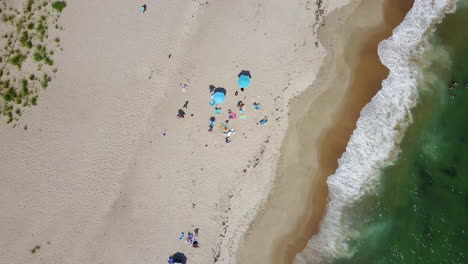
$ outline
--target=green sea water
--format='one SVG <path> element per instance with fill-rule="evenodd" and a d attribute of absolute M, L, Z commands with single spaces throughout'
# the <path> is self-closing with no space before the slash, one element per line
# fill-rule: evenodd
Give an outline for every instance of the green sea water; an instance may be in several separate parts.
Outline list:
<path fill-rule="evenodd" d="M 354 231 L 344 235 L 351 237 L 349 243 L 352 255 L 334 260 L 336 264 L 357 263 L 468 263 L 468 88 L 464 88 L 464 83 L 468 81 L 468 0 L 460 2 L 456 13 L 446 16 L 430 38 L 431 47 L 418 62 L 423 65 L 423 80 L 419 86 L 420 94 L 417 106 L 412 111 L 413 121 L 401 143 L 401 151 L 393 164 L 383 170 L 380 183 L 376 190 L 351 207 L 348 213 Z M 448 86 L 452 80 L 457 80 L 458 84 L 454 91 L 449 91 Z M 457 94 L 455 99 L 449 98 L 452 93 Z"/>

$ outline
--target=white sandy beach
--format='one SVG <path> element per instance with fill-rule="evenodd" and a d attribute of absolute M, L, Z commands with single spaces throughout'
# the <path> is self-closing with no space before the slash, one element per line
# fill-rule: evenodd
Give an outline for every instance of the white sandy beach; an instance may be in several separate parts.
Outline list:
<path fill-rule="evenodd" d="M 316 1 L 322 5 L 318 8 L 315 1 L 247 1 L 188 1 L 182 0 L 147 2 L 148 8 L 144 15 L 138 11 L 142 1 L 69 1 L 60 21 L 64 28 L 60 36 L 64 50 L 56 54 L 57 75 L 48 88 L 40 93 L 38 105 L 25 111 L 19 123 L 28 126 L 27 130 L 2 123 L 0 127 L 0 212 L 0 263 L 165 263 L 169 255 L 180 251 L 187 256 L 187 263 L 235 263 L 237 251 L 251 222 L 270 193 L 287 124 L 288 101 L 314 82 L 326 52 L 317 41 L 317 31 L 325 14 L 345 4 L 348 0 Z M 231 120 L 230 125 L 237 130 L 230 144 L 226 144 L 218 124 L 226 119 L 228 109 L 235 110 L 239 99 L 246 104 L 247 120 Z M 226 88 L 227 96 L 213 133 L 208 132 L 209 117 L 215 116 L 210 105 L 209 85 Z M 191 231 L 198 227 L 200 248 L 193 248 L 178 240 L 180 233 Z M 238 72 L 248 70 L 252 75 L 252 85 L 236 97 Z M 189 103 L 184 120 L 176 118 L 177 111 L 188 99 Z M 255 111 L 252 107 L 253 99 L 261 104 L 261 110 Z M 256 125 L 265 115 L 270 121 L 264 125 Z M 181 92 L 180 83 L 188 84 L 187 92 Z M 42 246 L 35 254 L 29 251 L 37 245 Z"/>

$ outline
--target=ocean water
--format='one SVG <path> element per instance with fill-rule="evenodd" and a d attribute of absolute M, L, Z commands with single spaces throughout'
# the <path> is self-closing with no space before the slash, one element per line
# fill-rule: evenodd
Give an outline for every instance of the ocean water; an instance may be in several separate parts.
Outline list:
<path fill-rule="evenodd" d="M 382 83 L 381 89 L 368 105 L 364 107 L 345 151 L 339 160 L 338 170 L 327 179 L 330 194 L 327 212 L 321 224 L 319 233 L 310 240 L 305 250 L 295 258 L 298 263 L 467 263 L 468 242 L 463 225 L 468 225 L 468 213 L 467 182 L 464 175 L 468 176 L 468 121 L 468 90 L 462 87 L 468 78 L 468 46 L 468 35 L 465 30 L 468 21 L 467 0 L 415 0 L 413 7 L 399 26 L 393 31 L 393 35 L 379 44 L 378 53 L 382 62 L 389 70 L 389 76 Z M 450 99 L 448 85 L 453 78 L 459 80 L 455 100 Z"/>
<path fill-rule="evenodd" d="M 411 111 L 411 124 L 405 132 L 399 148 L 399 152 L 392 164 L 382 169 L 375 187 L 368 190 L 358 201 L 351 204 L 343 210 L 342 223 L 346 224 L 349 232 L 342 235 L 346 238 L 347 252 L 340 257 L 335 258 L 333 263 L 468 263 L 468 88 L 464 88 L 464 83 L 468 81 L 468 0 L 459 1 L 456 13 L 448 15 L 428 33 L 427 45 L 423 53 L 415 56 L 412 60 L 420 68 L 417 86 L 418 95 L 417 104 Z M 453 79 L 459 82 L 452 92 L 448 88 Z M 452 94 L 456 95 L 456 99 L 450 99 Z"/>

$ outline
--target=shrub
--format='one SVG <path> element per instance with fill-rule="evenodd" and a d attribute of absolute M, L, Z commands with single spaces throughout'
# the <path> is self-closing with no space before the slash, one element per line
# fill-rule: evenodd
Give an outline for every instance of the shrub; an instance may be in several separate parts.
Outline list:
<path fill-rule="evenodd" d="M 62 1 L 54 1 L 56 2 L 52 3 L 52 6 L 56 11 L 61 12 L 62 12 L 62 11 L 66 6 L 66 2 Z"/>
<path fill-rule="evenodd" d="M 31 12 L 32 10 L 33 0 L 28 0 L 26 3 L 26 4 L 25 8 L 26 12 Z"/>
<path fill-rule="evenodd" d="M 27 31 L 23 31 L 22 35 L 20 39 L 20 43 L 25 47 L 32 48 L 32 42 L 30 40 L 29 35 Z"/>
<path fill-rule="evenodd" d="M 19 68 L 21 68 L 22 64 L 26 58 L 26 56 L 20 53 L 21 54 L 18 54 L 12 58 L 10 59 L 10 63 L 18 67 Z"/>

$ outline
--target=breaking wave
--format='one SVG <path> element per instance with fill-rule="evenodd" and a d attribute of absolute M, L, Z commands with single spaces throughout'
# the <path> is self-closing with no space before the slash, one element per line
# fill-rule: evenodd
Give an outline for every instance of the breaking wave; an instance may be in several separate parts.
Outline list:
<path fill-rule="evenodd" d="M 393 35 L 379 44 L 378 53 L 382 62 L 390 71 L 388 78 L 382 82 L 382 88 L 369 103 L 363 108 L 359 119 L 344 153 L 338 162 L 339 166 L 335 173 L 328 178 L 329 196 L 330 201 L 328 205 L 327 212 L 321 224 L 319 233 L 312 238 L 303 252 L 296 256 L 294 263 L 328 263 L 338 256 L 345 256 L 351 253 L 346 242 L 353 230 L 346 225 L 344 218 L 344 210 L 362 197 L 366 191 L 376 184 L 382 168 L 391 162 L 404 131 L 411 121 L 410 111 L 416 104 L 418 95 L 417 82 L 420 70 L 410 59 L 423 50 L 422 45 L 431 26 L 439 22 L 448 13 L 454 11 L 457 0 L 415 0 L 413 7 L 408 13 L 402 23 L 393 31 Z"/>

